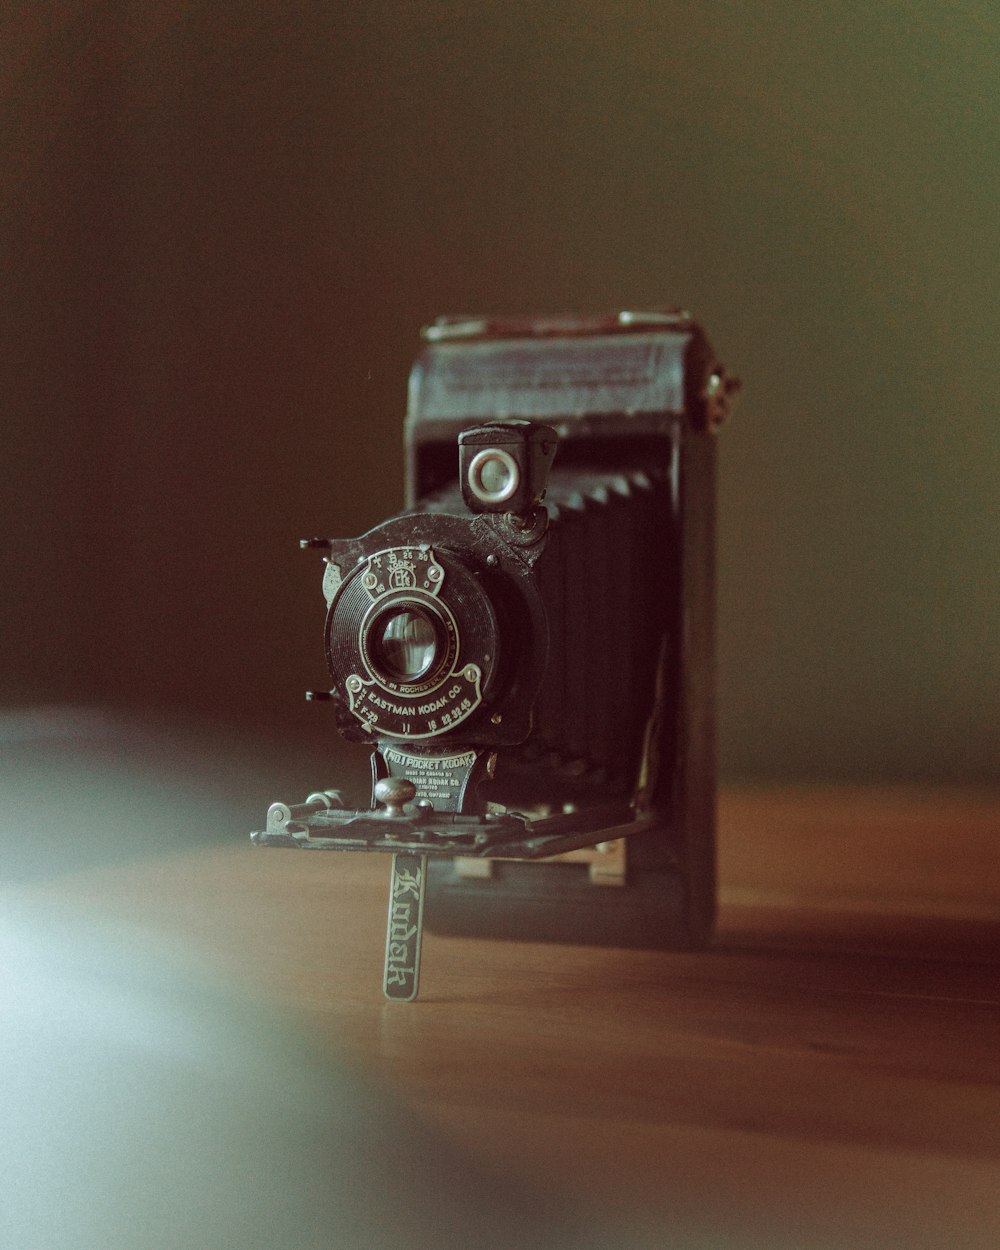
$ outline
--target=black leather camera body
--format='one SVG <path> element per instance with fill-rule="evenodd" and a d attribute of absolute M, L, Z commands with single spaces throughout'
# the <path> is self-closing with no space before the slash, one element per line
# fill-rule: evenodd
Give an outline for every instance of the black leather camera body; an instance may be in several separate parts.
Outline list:
<path fill-rule="evenodd" d="M 300 805 L 273 804 L 258 843 L 313 849 L 390 851 L 396 856 L 387 937 L 386 994 L 414 996 L 425 894 L 428 927 L 452 934 L 668 948 L 701 946 L 711 934 L 715 902 L 714 551 L 716 434 L 738 385 L 724 374 L 699 326 L 684 313 L 668 311 L 593 318 L 441 319 L 425 331 L 425 345 L 411 375 L 406 426 L 406 510 L 357 539 L 307 539 L 325 554 L 326 652 L 332 687 L 313 696 L 330 702 L 341 734 L 372 746 L 373 804 L 369 811 L 345 811 L 335 791 L 317 792 Z"/>

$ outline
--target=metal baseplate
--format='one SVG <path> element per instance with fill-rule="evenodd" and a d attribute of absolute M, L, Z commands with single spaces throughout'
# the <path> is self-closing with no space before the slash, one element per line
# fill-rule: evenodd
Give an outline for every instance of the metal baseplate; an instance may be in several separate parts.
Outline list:
<path fill-rule="evenodd" d="M 250 834 L 255 845 L 311 850 L 357 851 L 398 853 L 404 851 L 439 857 L 542 859 L 617 839 L 650 828 L 651 819 L 638 817 L 627 803 L 600 805 L 533 819 L 519 812 L 489 810 L 481 815 L 436 811 L 427 801 L 415 803 L 408 812 L 401 803 L 370 810 L 353 810 L 340 807 L 336 790 L 311 794 L 303 804 L 271 804 L 265 830 Z"/>
<path fill-rule="evenodd" d="M 492 859 L 539 860 L 565 855 L 568 859 L 608 856 L 608 850 L 589 851 L 596 846 L 625 848 L 619 840 L 652 827 L 652 817 L 638 814 L 630 803 L 597 805 L 534 818 L 519 812 L 491 809 L 479 814 L 438 811 L 427 798 L 415 801 L 416 787 L 404 778 L 388 777 L 375 784 L 374 796 L 383 806 L 367 810 L 346 809 L 337 790 L 314 792 L 301 804 L 274 803 L 268 810 L 266 829 L 250 835 L 254 845 L 305 850 L 384 852 L 393 854 L 382 992 L 393 1001 L 412 1001 L 418 994 L 427 857 L 460 858 L 465 864 L 482 863 L 487 870 Z"/>

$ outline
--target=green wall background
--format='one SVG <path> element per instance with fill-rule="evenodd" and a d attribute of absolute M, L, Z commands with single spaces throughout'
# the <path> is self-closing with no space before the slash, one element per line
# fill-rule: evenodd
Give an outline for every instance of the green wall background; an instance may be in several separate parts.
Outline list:
<path fill-rule="evenodd" d="M 672 303 L 692 308 L 746 388 L 740 410 L 722 434 L 720 686 L 723 766 L 728 777 L 996 780 L 1000 772 L 997 367 L 1000 9 L 978 3 L 614 2 L 297 4 L 30 2 L 7 6 L 0 22 L 0 135 L 6 488 L 2 500 L 3 702 L 86 700 L 208 712 L 247 726 L 270 720 L 292 733 L 327 734 L 322 709 L 299 706 L 300 691 L 323 680 L 318 567 L 293 546 L 303 533 L 356 533 L 397 508 L 401 497 L 403 389 L 419 326 L 441 311 L 593 310 Z"/>

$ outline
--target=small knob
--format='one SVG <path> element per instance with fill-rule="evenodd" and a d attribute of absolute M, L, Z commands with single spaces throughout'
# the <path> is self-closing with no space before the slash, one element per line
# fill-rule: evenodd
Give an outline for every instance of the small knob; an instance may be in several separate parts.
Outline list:
<path fill-rule="evenodd" d="M 389 817 L 405 817 L 404 805 L 416 796 L 416 786 L 406 778 L 398 777 L 388 777 L 377 782 L 374 788 L 374 796 L 376 800 L 384 805 L 386 809 L 385 815 Z"/>

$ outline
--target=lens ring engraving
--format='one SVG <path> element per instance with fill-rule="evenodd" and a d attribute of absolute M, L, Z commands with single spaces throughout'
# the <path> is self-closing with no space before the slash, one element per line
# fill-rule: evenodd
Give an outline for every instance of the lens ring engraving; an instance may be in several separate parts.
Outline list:
<path fill-rule="evenodd" d="M 357 689 L 348 684 L 350 711 L 361 723 L 364 730 L 379 736 L 409 740 L 437 737 L 467 720 L 483 700 L 478 668 L 471 664 L 462 672 L 452 673 L 447 682 L 425 696 L 423 701 L 391 695 L 373 681 L 361 681 Z M 469 670 L 474 670 L 472 680 L 469 676 Z"/>

